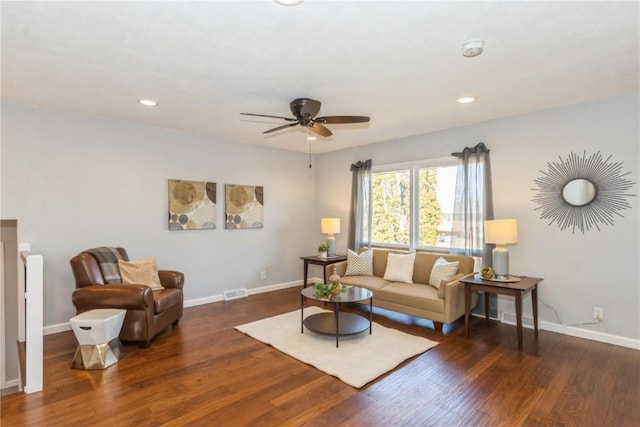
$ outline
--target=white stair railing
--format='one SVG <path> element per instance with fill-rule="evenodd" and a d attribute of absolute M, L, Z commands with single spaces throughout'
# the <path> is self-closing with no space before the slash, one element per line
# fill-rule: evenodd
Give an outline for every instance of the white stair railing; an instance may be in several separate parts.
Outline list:
<path fill-rule="evenodd" d="M 25 373 L 25 378 L 20 378 L 26 394 L 43 390 L 43 259 L 42 255 L 33 255 L 27 250 L 20 250 L 19 287 L 18 297 L 19 323 L 19 341 L 25 343 L 25 369 L 20 371 Z M 28 246 L 21 245 L 21 249 Z"/>

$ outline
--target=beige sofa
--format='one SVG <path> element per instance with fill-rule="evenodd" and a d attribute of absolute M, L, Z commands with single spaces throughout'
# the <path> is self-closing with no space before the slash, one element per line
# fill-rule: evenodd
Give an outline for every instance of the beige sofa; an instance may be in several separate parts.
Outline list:
<path fill-rule="evenodd" d="M 417 252 L 415 257 L 412 283 L 396 282 L 391 282 L 384 279 L 387 263 L 387 257 L 389 253 L 401 254 L 406 252 L 374 248 L 373 259 L 373 276 L 346 276 L 347 261 L 326 266 L 327 278 L 331 275 L 335 266 L 336 272 L 341 278 L 341 283 L 365 288 L 373 291 L 373 304 L 378 307 L 432 320 L 436 330 L 441 331 L 443 323 L 452 323 L 464 315 L 464 284 L 458 282 L 460 278 L 474 274 L 474 261 L 473 257 L 423 252 Z M 458 273 L 438 289 L 428 284 L 433 264 L 441 256 L 450 262 L 459 261 Z M 472 307 L 476 306 L 479 296 L 474 292 L 472 296 Z"/>

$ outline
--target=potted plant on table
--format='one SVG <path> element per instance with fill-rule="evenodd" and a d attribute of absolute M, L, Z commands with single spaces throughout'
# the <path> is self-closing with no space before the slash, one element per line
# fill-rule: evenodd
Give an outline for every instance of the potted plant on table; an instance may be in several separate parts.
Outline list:
<path fill-rule="evenodd" d="M 328 245 L 323 243 L 318 246 L 318 256 L 321 258 L 325 258 L 327 257 Z"/>

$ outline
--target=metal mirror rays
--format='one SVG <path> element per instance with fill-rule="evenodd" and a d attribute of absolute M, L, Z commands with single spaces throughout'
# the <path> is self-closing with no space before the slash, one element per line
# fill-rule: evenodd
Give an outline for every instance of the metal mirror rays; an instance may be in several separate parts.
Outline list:
<path fill-rule="evenodd" d="M 569 228 L 574 232 L 579 229 L 583 234 L 593 228 L 600 230 L 600 225 L 613 225 L 615 216 L 623 217 L 620 212 L 631 207 L 626 198 L 634 195 L 627 193 L 635 183 L 625 178 L 630 172 L 622 173 L 622 162 L 610 162 L 611 156 L 603 159 L 600 152 L 587 156 L 586 149 L 582 156 L 572 152 L 566 159 L 559 157 L 559 162 L 547 162 L 547 172 L 540 171 L 544 176 L 534 180 L 537 193 L 531 200 L 539 206 L 534 209 L 541 211 L 541 219 L 550 219 L 549 226 L 555 222 L 561 231 Z"/>

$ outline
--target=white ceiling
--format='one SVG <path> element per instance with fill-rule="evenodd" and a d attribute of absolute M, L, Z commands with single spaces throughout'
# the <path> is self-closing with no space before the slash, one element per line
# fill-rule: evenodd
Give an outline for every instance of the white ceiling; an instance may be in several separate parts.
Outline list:
<path fill-rule="evenodd" d="M 284 7 L 272 1 L 152 2 L 1 2 L 1 100 L 50 107 L 192 132 L 231 142 L 259 144 L 281 149 L 308 152 L 307 130 L 299 127 L 263 136 L 262 131 L 286 123 L 280 120 L 240 116 L 240 112 L 290 116 L 288 102 L 302 96 L 322 101 L 321 115 L 370 115 L 371 123 L 354 125 L 328 125 L 335 135 L 311 143 L 312 152 L 317 153 L 388 140 L 640 90 L 640 4 L 636 2 L 393 2 L 308 0 L 298 7 Z M 486 40 L 485 53 L 475 59 L 461 56 L 463 41 L 476 36 Z M 147 96 L 160 102 L 157 108 L 145 108 L 136 101 Z M 468 105 L 456 104 L 455 99 L 463 95 L 477 96 L 478 102 Z"/>

